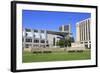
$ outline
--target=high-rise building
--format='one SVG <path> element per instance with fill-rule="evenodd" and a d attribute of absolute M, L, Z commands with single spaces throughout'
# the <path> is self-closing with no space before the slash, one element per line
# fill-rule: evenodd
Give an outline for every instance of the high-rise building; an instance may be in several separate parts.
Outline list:
<path fill-rule="evenodd" d="M 63 25 L 59 27 L 59 31 L 64 32 L 71 33 L 71 28 L 70 24 L 66 24 L 68 25 Z M 67 38 L 71 37 L 71 34 L 69 34 L 65 37 L 69 37 Z"/>
<path fill-rule="evenodd" d="M 89 17 L 88 19 L 87 19 L 77 22 L 76 27 L 76 42 L 78 42 L 82 44 L 85 44 L 83 45 L 87 48 L 91 48 L 91 41 L 90 30 L 90 26 L 91 22 Z"/>
<path fill-rule="evenodd" d="M 59 30 L 63 32 L 70 32 L 71 30 L 70 24 L 66 25 L 63 25 L 59 27 Z"/>

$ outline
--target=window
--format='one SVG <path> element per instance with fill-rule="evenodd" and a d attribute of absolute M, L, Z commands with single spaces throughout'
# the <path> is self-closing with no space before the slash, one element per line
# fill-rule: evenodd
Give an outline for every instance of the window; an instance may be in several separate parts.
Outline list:
<path fill-rule="evenodd" d="M 31 29 L 24 29 L 28 32 L 31 32 Z"/>
<path fill-rule="evenodd" d="M 83 42 L 80 43 L 83 44 Z"/>
<path fill-rule="evenodd" d="M 39 40 L 34 40 L 34 43 L 39 43 Z"/>
<path fill-rule="evenodd" d="M 65 25 L 64 27 L 64 31 L 69 31 L 69 25 Z"/>
<path fill-rule="evenodd" d="M 46 35 L 42 33 L 41 32 L 40 38 L 42 39 L 46 39 Z"/>
<path fill-rule="evenodd" d="M 38 33 L 34 33 L 35 38 L 34 36 L 34 38 L 39 39 L 40 38 L 40 34 Z"/>
<path fill-rule="evenodd" d="M 29 35 L 27 34 L 26 32 L 25 36 Z"/>
<path fill-rule="evenodd" d="M 49 44 L 45 45 L 48 47 L 49 47 Z"/>
<path fill-rule="evenodd" d="M 48 43 L 48 40 L 45 42 Z"/>
<path fill-rule="evenodd" d="M 85 48 L 88 48 L 88 45 L 85 45 Z"/>
<path fill-rule="evenodd" d="M 26 38 L 26 42 L 32 42 L 32 39 Z"/>
<path fill-rule="evenodd" d="M 53 38 L 53 46 L 55 46 L 55 38 Z"/>
<path fill-rule="evenodd" d="M 38 30 L 34 30 L 34 32 L 38 32 Z"/>
<path fill-rule="evenodd" d="M 38 45 L 32 45 L 36 48 L 38 48 L 40 46 Z"/>
<path fill-rule="evenodd" d="M 45 43 L 45 40 L 41 40 L 41 43 Z"/>
<path fill-rule="evenodd" d="M 89 42 L 84 42 L 87 43 Z"/>
<path fill-rule="evenodd" d="M 25 48 L 29 48 L 33 45 L 30 44 L 25 44 Z"/>
<path fill-rule="evenodd" d="M 62 27 L 59 27 L 59 30 L 62 31 Z"/>
<path fill-rule="evenodd" d="M 45 48 L 45 45 L 40 45 L 40 47 Z"/>
<path fill-rule="evenodd" d="M 43 29 L 42 31 L 41 29 L 41 33 L 44 33 Z"/>
<path fill-rule="evenodd" d="M 29 44 L 25 44 L 25 48 L 29 48 Z"/>

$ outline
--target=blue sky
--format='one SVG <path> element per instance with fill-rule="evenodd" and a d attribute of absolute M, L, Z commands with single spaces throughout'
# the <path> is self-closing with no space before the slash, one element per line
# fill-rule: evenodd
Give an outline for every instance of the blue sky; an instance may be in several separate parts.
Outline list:
<path fill-rule="evenodd" d="M 59 26 L 64 25 L 70 24 L 71 25 L 71 29 L 72 35 L 75 39 L 76 36 L 76 24 L 77 22 L 91 17 L 91 14 L 89 13 L 85 13 L 79 12 L 81 13 L 77 12 L 62 12 L 48 11 L 43 11 L 29 10 L 23 10 L 22 13 L 22 20 L 23 30 L 24 28 L 39 29 L 43 29 L 48 30 L 59 31 Z"/>

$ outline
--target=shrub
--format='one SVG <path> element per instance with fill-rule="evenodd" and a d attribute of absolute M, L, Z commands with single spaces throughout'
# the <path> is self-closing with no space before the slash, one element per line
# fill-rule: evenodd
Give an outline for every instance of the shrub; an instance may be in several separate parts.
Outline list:
<path fill-rule="evenodd" d="M 71 53 L 76 51 L 75 50 L 70 50 L 67 52 Z"/>
<path fill-rule="evenodd" d="M 83 50 L 77 50 L 77 52 L 83 52 Z"/>
<path fill-rule="evenodd" d="M 33 53 L 35 54 L 42 53 L 42 51 L 34 51 Z"/>
<path fill-rule="evenodd" d="M 43 53 L 53 53 L 50 51 L 43 51 Z"/>

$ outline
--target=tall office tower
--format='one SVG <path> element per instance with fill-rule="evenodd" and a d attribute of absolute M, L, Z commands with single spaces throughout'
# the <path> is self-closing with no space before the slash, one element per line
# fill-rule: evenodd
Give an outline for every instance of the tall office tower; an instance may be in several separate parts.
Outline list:
<path fill-rule="evenodd" d="M 66 25 L 63 25 L 59 27 L 59 29 L 61 32 L 65 32 L 70 33 L 70 34 L 67 35 L 67 37 L 71 37 L 71 33 L 71 28 L 70 24 Z"/>
<path fill-rule="evenodd" d="M 91 48 L 91 42 L 90 29 L 90 23 L 91 25 L 90 21 L 91 23 L 90 18 L 89 18 L 78 22 L 77 21 L 76 28 L 76 42 L 78 42 L 82 44 L 85 44 L 83 45 L 87 48 Z"/>
<path fill-rule="evenodd" d="M 63 25 L 59 27 L 59 30 L 63 32 L 70 32 L 71 30 L 70 24 L 66 25 Z"/>

